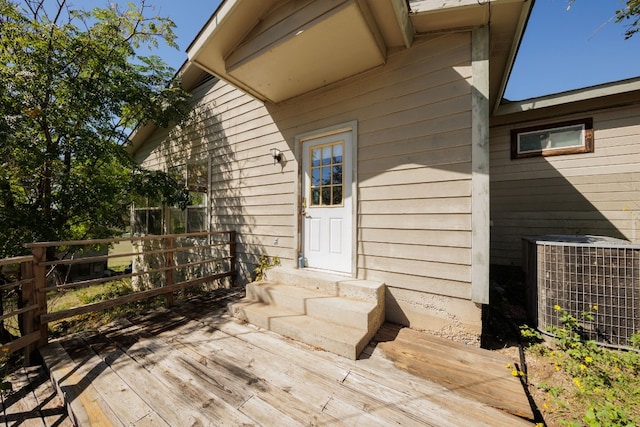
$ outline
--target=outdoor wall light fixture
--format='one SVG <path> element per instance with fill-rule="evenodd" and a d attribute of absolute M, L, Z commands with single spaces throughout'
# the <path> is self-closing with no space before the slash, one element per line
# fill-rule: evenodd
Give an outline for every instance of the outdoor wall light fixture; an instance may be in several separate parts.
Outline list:
<path fill-rule="evenodd" d="M 280 163 L 282 159 L 282 155 L 279 149 L 277 148 L 271 148 L 270 151 L 270 153 L 274 160 L 274 166 L 276 163 Z"/>

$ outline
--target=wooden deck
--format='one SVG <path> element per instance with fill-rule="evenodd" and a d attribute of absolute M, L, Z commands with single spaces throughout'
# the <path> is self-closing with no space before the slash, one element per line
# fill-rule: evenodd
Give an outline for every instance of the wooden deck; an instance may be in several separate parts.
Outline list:
<path fill-rule="evenodd" d="M 78 426 L 209 426 L 230 425 L 297 426 L 301 425 L 362 426 L 412 425 L 440 426 L 532 426 L 531 411 L 519 380 L 512 377 L 505 358 L 492 352 L 464 346 L 391 325 L 385 325 L 358 361 L 353 361 L 288 340 L 270 332 L 237 322 L 225 315 L 225 296 L 210 295 L 178 306 L 116 323 L 102 330 L 60 339 L 43 349 L 42 354 L 56 387 L 68 406 L 70 419 Z"/>
<path fill-rule="evenodd" d="M 2 394 L 0 409 L 0 426 L 7 427 L 12 426 L 45 427 L 74 427 L 68 416 L 62 401 L 51 385 L 47 374 L 42 366 L 20 367 L 8 374 L 6 378 L 12 385 L 12 391 Z"/>

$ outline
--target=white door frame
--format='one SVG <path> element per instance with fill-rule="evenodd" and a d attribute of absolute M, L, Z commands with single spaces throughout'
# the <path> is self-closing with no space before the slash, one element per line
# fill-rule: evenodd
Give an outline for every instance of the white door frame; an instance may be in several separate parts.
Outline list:
<path fill-rule="evenodd" d="M 302 168 L 302 155 L 304 155 L 302 148 L 303 143 L 309 140 L 346 132 L 351 132 L 352 148 L 350 153 L 352 165 L 351 190 L 352 204 L 352 216 L 351 245 L 352 249 L 351 260 L 351 277 L 357 277 L 357 231 L 358 227 L 357 216 L 358 203 L 357 194 L 357 137 L 358 133 L 357 128 L 357 121 L 352 121 L 296 135 L 294 147 L 295 151 L 295 157 L 298 163 L 298 172 L 296 175 L 296 181 L 294 186 L 295 223 L 297 230 L 294 236 L 294 249 L 296 249 L 296 260 L 302 249 L 302 237 L 304 230 L 304 224 L 300 214 L 302 210 L 301 199 L 303 193 L 302 188 L 302 175 L 304 172 Z"/>

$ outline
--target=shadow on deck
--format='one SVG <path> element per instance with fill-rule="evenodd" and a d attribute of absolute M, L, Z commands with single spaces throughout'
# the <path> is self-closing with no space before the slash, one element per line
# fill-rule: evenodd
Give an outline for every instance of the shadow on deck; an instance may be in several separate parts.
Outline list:
<path fill-rule="evenodd" d="M 532 426 L 532 413 L 521 384 L 504 365 L 509 362 L 502 355 L 436 338 L 404 328 L 385 324 L 358 360 L 352 361 L 281 337 L 273 333 L 240 323 L 226 315 L 226 305 L 235 295 L 213 293 L 184 302 L 169 310 L 165 309 L 114 323 L 104 329 L 63 338 L 50 344 L 41 351 L 55 386 L 67 405 L 70 419 L 78 426 L 103 425 L 160 426 L 248 425 L 358 425 L 377 426 L 398 425 L 461 426 Z"/>

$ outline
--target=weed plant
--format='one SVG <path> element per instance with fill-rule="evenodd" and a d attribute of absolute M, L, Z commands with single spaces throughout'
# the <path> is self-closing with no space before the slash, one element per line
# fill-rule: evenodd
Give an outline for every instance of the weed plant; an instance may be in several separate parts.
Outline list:
<path fill-rule="evenodd" d="M 545 409 L 559 411 L 562 415 L 558 423 L 565 426 L 640 426 L 640 351 L 640 333 L 636 333 L 631 341 L 637 350 L 619 351 L 599 346 L 592 340 L 585 339 L 580 321 L 592 319 L 599 307 L 593 306 L 590 311 L 584 312 L 577 317 L 556 305 L 555 307 L 562 325 L 550 328 L 549 332 L 554 336 L 553 342 L 545 342 L 541 333 L 528 327 L 521 328 L 522 337 L 529 343 L 529 351 L 552 364 L 557 374 L 535 385 L 548 394 L 544 404 Z M 568 379 L 561 382 L 560 378 Z"/>
<path fill-rule="evenodd" d="M 267 270 L 273 267 L 280 265 L 280 261 L 279 257 L 275 256 L 271 258 L 263 254 L 259 259 L 258 263 L 255 266 L 253 271 L 254 275 L 253 276 L 252 281 L 257 281 L 266 280 L 267 273 L 266 275 Z"/>

